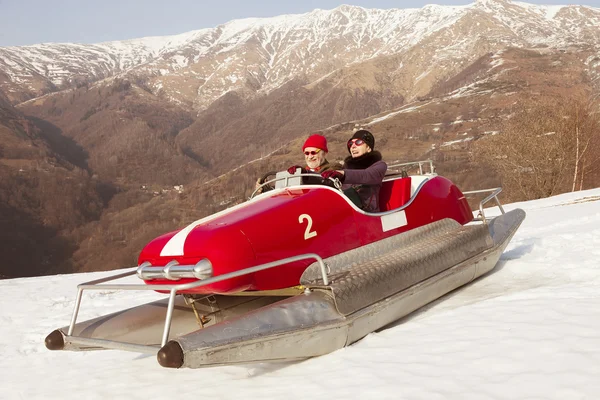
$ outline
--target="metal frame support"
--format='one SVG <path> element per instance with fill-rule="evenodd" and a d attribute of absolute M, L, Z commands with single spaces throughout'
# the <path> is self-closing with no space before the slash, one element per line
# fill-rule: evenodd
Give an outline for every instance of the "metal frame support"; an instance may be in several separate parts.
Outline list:
<path fill-rule="evenodd" d="M 424 175 L 424 170 L 423 166 L 427 164 L 429 168 L 429 172 L 426 173 L 435 174 L 435 168 L 433 165 L 433 160 L 429 159 L 427 160 L 419 161 L 403 163 L 388 165 L 388 171 L 391 169 L 395 169 L 401 167 L 411 166 L 415 166 L 415 165 L 419 167 L 419 175 Z"/>
<path fill-rule="evenodd" d="M 319 263 L 324 284 L 329 285 L 326 265 L 321 257 L 313 252 L 301 255 L 287 258 L 236 271 L 199 281 L 184 284 L 172 285 L 127 284 L 101 284 L 103 283 L 115 280 L 136 274 L 137 266 L 135 270 L 83 283 L 77 286 L 78 291 L 71 320 L 68 331 L 67 336 L 72 336 L 81 304 L 83 291 L 86 290 L 146 290 L 157 291 L 161 290 L 170 292 L 168 306 L 165 321 L 165 325 L 160 346 L 164 346 L 167 343 L 170 330 L 176 296 L 178 292 L 209 285 L 229 279 L 276 267 L 293 262 L 308 259 L 314 259 Z"/>
<path fill-rule="evenodd" d="M 506 214 L 497 196 L 502 190 L 501 186 L 498 188 L 486 189 L 471 191 L 463 192 L 464 196 L 482 193 L 492 193 L 479 202 L 479 216 L 484 223 L 487 223 L 484 212 L 483 207 L 486 203 L 493 199 L 494 199 L 496 204 L 500 210 L 502 214 Z"/>
<path fill-rule="evenodd" d="M 294 178 L 301 177 L 315 177 L 322 178 L 320 174 L 312 173 L 302 173 L 298 174 L 290 175 L 287 176 L 276 178 L 263 182 L 259 187 L 254 190 L 248 199 L 251 199 L 257 195 L 259 190 L 263 187 L 269 184 L 284 180 L 285 182 L 285 187 L 291 187 L 297 185 L 290 185 L 289 180 Z"/>

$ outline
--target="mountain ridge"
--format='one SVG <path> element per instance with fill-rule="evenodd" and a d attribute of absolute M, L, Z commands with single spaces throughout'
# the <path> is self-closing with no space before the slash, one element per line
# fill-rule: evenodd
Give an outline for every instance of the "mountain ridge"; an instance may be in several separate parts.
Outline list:
<path fill-rule="evenodd" d="M 213 28 L 207 28 L 170 36 L 134 39 L 89 45 L 69 44 L 46 44 L 18 47 L 0 48 L 0 68 L 5 74 L 4 79 L 0 74 L 0 87 L 14 104 L 50 92 L 96 82 L 109 77 L 131 75 L 144 78 L 153 92 L 181 105 L 199 111 L 205 109 L 215 100 L 230 90 L 240 91 L 247 98 L 264 95 L 280 87 L 295 76 L 306 75 L 309 82 L 318 80 L 336 70 L 380 56 L 405 53 L 417 46 L 422 47 L 433 36 L 444 34 L 451 45 L 448 49 L 436 42 L 438 53 L 449 52 L 457 46 L 469 47 L 464 38 L 479 38 L 496 34 L 496 41 L 521 47 L 545 44 L 555 47 L 566 46 L 583 42 L 600 42 L 598 30 L 580 22 L 583 16 L 592 24 L 600 24 L 600 9 L 582 6 L 541 6 L 503 0 L 484 0 L 462 6 L 447 6 L 429 5 L 419 9 L 396 9 L 382 10 L 343 5 L 331 10 L 314 10 L 308 13 L 286 15 L 268 18 L 251 18 L 231 21 Z M 470 36 L 451 32 L 457 24 L 470 26 Z"/>

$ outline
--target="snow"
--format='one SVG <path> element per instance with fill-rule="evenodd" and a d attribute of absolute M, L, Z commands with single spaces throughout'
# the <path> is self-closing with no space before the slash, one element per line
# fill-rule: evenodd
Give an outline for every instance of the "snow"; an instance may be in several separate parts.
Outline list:
<path fill-rule="evenodd" d="M 493 69 L 504 64 L 505 62 L 505 60 L 501 58 L 496 58 L 498 59 L 493 60 L 490 64 L 492 68 L 490 69 Z"/>
<path fill-rule="evenodd" d="M 442 143 L 440 147 L 442 147 L 454 145 L 460 143 L 468 142 L 473 140 L 473 137 L 469 137 L 469 138 L 462 139 L 446 142 Z M 462 135 L 466 135 L 466 131 L 465 133 Z"/>
<path fill-rule="evenodd" d="M 179 69 L 183 68 L 188 66 L 188 58 L 182 55 L 176 55 L 172 57 L 174 68 Z"/>
<path fill-rule="evenodd" d="M 563 7 L 564 6 L 546 6 L 546 13 L 545 17 L 549 20 L 554 19 L 554 18 Z"/>
<path fill-rule="evenodd" d="M 420 75 L 415 78 L 414 82 L 415 84 L 425 77 L 431 72 L 429 71 L 425 71 L 420 74 Z"/>
<path fill-rule="evenodd" d="M 412 103 L 404 106 L 398 111 L 394 111 L 390 113 L 384 115 L 380 117 L 377 117 L 372 120 L 368 123 L 364 125 L 369 126 L 380 122 L 399 114 L 404 113 L 409 113 L 419 109 L 426 106 L 427 105 L 431 102 L 427 102 L 422 104 L 413 106 Z"/>
<path fill-rule="evenodd" d="M 375 118 L 367 124 L 365 125 L 372 125 L 380 122 L 399 114 L 406 111 L 400 110 L 402 111 L 397 111 L 383 115 L 385 116 Z M 416 109 L 416 106 L 415 108 L 411 108 L 411 112 L 414 109 Z"/>
<path fill-rule="evenodd" d="M 0 330 L 1 344 L 0 374 L 3 378 L 2 398 L 11 399 L 105 399 L 214 398 L 307 399 L 355 398 L 400 399 L 590 399 L 600 397 L 600 265 L 600 188 L 535 201 L 506 205 L 505 209 L 524 208 L 528 216 L 507 248 L 494 271 L 386 329 L 370 335 L 353 345 L 328 355 L 302 362 L 272 363 L 190 370 L 171 370 L 160 367 L 153 356 L 115 351 L 81 352 L 51 352 L 44 347 L 44 337 L 54 329 L 68 324 L 76 293 L 76 284 L 103 276 L 109 273 L 76 274 L 0 281 L 0 290 L 3 296 Z M 79 321 L 158 298 L 157 293 L 117 292 L 107 290 L 86 292 L 82 305 Z"/>

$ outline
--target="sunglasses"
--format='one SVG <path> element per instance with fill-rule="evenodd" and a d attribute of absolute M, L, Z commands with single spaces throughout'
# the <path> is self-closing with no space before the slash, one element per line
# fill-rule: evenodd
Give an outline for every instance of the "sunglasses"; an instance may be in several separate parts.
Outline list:
<path fill-rule="evenodd" d="M 356 146 L 360 146 L 365 143 L 364 140 L 360 139 L 352 139 L 348 141 L 347 146 L 349 149 L 354 143 Z"/>
<path fill-rule="evenodd" d="M 317 154 L 322 150 L 318 149 L 315 151 L 304 151 L 304 153 L 306 156 L 311 155 L 315 155 Z"/>

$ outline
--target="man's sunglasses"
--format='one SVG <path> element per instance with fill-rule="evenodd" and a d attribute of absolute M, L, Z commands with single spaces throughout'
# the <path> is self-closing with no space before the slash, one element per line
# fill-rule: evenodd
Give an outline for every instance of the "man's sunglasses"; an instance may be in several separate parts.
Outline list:
<path fill-rule="evenodd" d="M 322 150 L 318 149 L 314 151 L 304 151 L 304 153 L 306 156 L 311 155 L 315 155 L 317 154 Z"/>
<path fill-rule="evenodd" d="M 347 146 L 349 149 L 354 143 L 356 146 L 360 146 L 365 143 L 362 139 L 352 139 L 348 141 Z"/>

